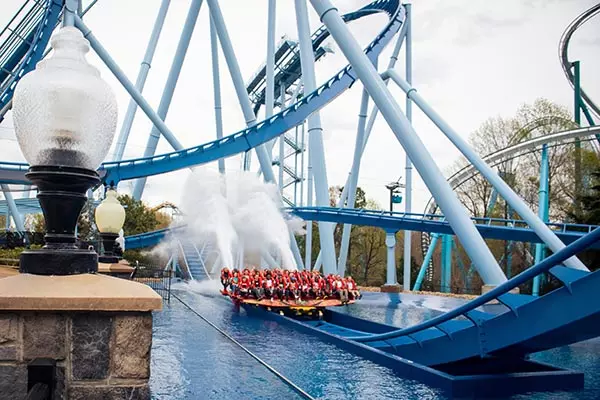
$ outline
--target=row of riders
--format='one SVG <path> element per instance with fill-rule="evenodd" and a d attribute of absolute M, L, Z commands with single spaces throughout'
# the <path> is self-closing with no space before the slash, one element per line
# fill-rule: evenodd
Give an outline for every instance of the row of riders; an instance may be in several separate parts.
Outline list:
<path fill-rule="evenodd" d="M 277 269 L 271 270 L 260 270 L 244 268 L 243 270 L 223 268 L 221 272 L 221 282 L 223 286 L 223 292 L 241 298 L 253 298 L 259 300 L 268 299 L 272 300 L 291 301 L 322 299 L 338 299 L 344 301 L 359 299 L 361 295 L 354 280 L 351 276 L 345 277 L 338 275 L 330 274 L 326 276 L 317 271 L 293 271 Z"/>

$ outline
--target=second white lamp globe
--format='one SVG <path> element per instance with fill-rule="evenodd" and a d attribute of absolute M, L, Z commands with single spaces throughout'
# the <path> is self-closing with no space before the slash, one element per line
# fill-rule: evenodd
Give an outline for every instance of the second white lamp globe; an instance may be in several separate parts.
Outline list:
<path fill-rule="evenodd" d="M 114 190 L 107 190 L 105 199 L 96 207 L 95 214 L 95 221 L 100 233 L 109 233 L 118 234 L 122 228 L 125 220 L 126 215 L 124 207 L 120 203 L 117 198 L 117 192 Z"/>
<path fill-rule="evenodd" d="M 89 50 L 89 43 L 76 27 L 63 27 L 52 37 L 51 44 L 54 52 L 51 57 L 38 63 L 36 69 L 23 77 L 17 85 L 13 99 L 14 121 L 17 139 L 27 161 L 32 165 L 61 165 L 96 170 L 107 154 L 113 139 L 117 122 L 117 105 L 114 93 L 106 82 L 101 79 L 99 71 L 87 62 L 85 55 Z"/>

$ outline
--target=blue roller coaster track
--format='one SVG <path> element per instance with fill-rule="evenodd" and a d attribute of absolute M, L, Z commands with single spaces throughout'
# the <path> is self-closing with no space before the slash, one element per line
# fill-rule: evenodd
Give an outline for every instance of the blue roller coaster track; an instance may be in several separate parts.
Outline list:
<path fill-rule="evenodd" d="M 318 207 L 299 207 L 287 209 L 287 211 L 305 220 L 312 221 L 322 221 L 346 224 L 372 226 L 378 227 L 388 231 L 396 232 L 402 230 L 418 231 L 445 234 L 452 234 L 452 229 L 444 219 L 444 215 L 428 214 L 409 214 L 398 212 L 336 208 Z M 491 239 L 509 240 L 538 243 L 542 242 L 533 230 L 529 229 L 524 221 L 515 219 L 483 218 L 473 217 L 473 222 L 483 237 Z M 126 237 L 126 248 L 138 248 L 155 246 L 171 232 L 180 232 L 186 230 L 184 225 L 170 229 L 165 229 Z M 548 225 L 564 243 L 570 243 L 593 231 L 597 226 L 580 224 L 558 223 L 548 223 Z M 591 247 L 600 249 L 600 243 L 594 243 Z"/>

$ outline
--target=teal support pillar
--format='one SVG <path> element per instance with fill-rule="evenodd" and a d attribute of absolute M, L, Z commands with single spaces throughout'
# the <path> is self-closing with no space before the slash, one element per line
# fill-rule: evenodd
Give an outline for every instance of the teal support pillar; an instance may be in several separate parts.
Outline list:
<path fill-rule="evenodd" d="M 440 235 L 434 232 L 432 235 L 432 239 L 430 243 L 429 247 L 425 256 L 415 283 L 413 287 L 413 291 L 419 291 L 420 289 L 428 267 L 434 254 L 437 243 Z"/>
<path fill-rule="evenodd" d="M 549 188 L 549 167 L 548 150 L 547 145 L 543 145 L 540 170 L 539 194 L 538 207 L 538 212 L 539 216 L 544 222 L 548 222 L 549 212 L 548 190 Z M 537 264 L 545 258 L 545 245 L 542 243 L 537 243 L 535 249 L 535 259 L 534 264 Z M 542 278 L 538 275 L 533 279 L 532 294 L 535 296 L 539 296 L 540 278 Z"/>
<path fill-rule="evenodd" d="M 508 279 L 510 279 L 512 275 L 512 253 L 514 245 L 514 241 L 508 241 L 507 245 L 506 254 L 506 270 L 505 272 Z M 510 206 L 508 205 L 507 219 L 512 219 L 512 210 Z M 511 223 L 511 225 L 515 225 L 513 224 Z"/>
<path fill-rule="evenodd" d="M 449 235 L 442 235 L 442 255 L 441 282 L 441 292 L 448 293 L 451 291 L 451 281 L 452 259 L 452 237 Z"/>

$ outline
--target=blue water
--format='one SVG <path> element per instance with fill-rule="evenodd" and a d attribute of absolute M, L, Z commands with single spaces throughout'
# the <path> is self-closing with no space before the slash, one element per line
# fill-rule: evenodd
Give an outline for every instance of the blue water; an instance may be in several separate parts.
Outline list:
<path fill-rule="evenodd" d="M 326 399 L 447 399 L 441 392 L 417 382 L 396 376 L 393 371 L 346 352 L 311 335 L 301 333 L 272 321 L 266 321 L 246 315 L 243 310 L 238 312 L 227 300 L 206 290 L 198 293 L 185 289 L 174 292 L 195 310 L 223 329 L 254 353 L 315 398 Z M 221 399 L 225 398 L 264 399 L 291 399 L 303 398 L 254 359 L 199 318 L 175 299 L 161 312 L 155 313 L 151 384 L 153 399 Z M 362 301 L 347 308 L 345 312 L 379 322 L 402 326 L 415 324 L 461 304 L 462 300 L 446 298 L 403 297 L 403 303 L 398 303 L 397 298 L 368 293 Z M 600 340 L 594 340 L 537 354 L 534 359 L 586 372 L 586 387 L 584 391 L 565 393 L 559 392 L 517 396 L 510 398 L 515 400 L 534 399 L 600 399 Z"/>

